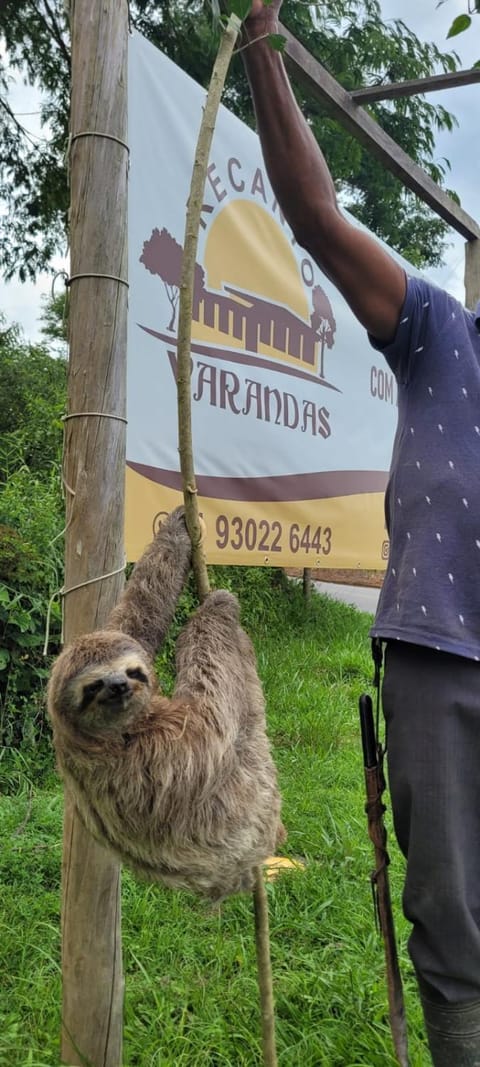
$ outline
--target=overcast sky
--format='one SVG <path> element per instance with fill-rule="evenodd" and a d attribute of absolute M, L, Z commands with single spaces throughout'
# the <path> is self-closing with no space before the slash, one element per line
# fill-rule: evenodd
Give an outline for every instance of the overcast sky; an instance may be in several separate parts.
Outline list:
<path fill-rule="evenodd" d="M 433 103 L 441 104 L 455 115 L 460 125 L 451 133 L 447 132 L 438 135 L 436 141 L 436 159 L 445 157 L 450 161 L 451 170 L 446 179 L 446 184 L 458 194 L 463 208 L 475 219 L 480 219 L 478 170 L 479 166 L 478 138 L 480 130 L 480 82 L 473 85 L 430 94 L 429 98 Z M 467 69 L 480 59 L 480 17 L 474 15 L 472 29 L 447 41 L 446 36 L 455 15 L 467 12 L 467 0 L 445 0 L 444 4 L 437 9 L 437 0 L 381 0 L 383 18 L 399 18 L 423 40 L 434 41 L 442 50 L 458 52 L 462 69 Z M 464 300 L 464 239 L 451 230 L 451 244 L 445 255 L 445 266 L 429 273 L 433 280 L 452 291 L 459 299 Z"/>
<path fill-rule="evenodd" d="M 447 179 L 447 185 L 458 193 L 464 209 L 475 218 L 480 218 L 478 202 L 478 147 L 480 103 L 480 83 L 431 95 L 432 102 L 442 104 L 456 115 L 460 126 L 451 133 L 447 132 L 437 135 L 436 158 L 448 157 L 451 164 L 451 171 Z M 444 51 L 455 50 L 459 54 L 462 68 L 470 67 L 480 56 L 480 18 L 474 16 L 472 29 L 447 42 L 446 35 L 453 18 L 467 9 L 467 0 L 447 0 L 437 9 L 437 0 L 381 0 L 383 18 L 400 18 L 423 40 L 434 41 Z M 38 279 L 36 285 L 0 282 L 0 308 L 5 314 L 8 322 L 20 322 L 27 340 L 38 340 L 40 326 L 38 318 L 41 307 L 41 294 L 50 293 L 51 277 L 46 275 Z M 429 273 L 433 280 L 451 290 L 458 298 L 463 299 L 464 243 L 463 238 L 451 231 L 451 242 L 446 252 L 444 267 Z M 37 116 L 24 113 L 38 111 L 38 99 L 33 91 L 20 85 L 12 95 L 11 102 L 15 111 L 23 114 L 20 120 L 33 134 L 40 135 Z M 63 265 L 60 259 L 54 264 L 58 269 Z M 61 290 L 62 279 L 58 283 Z"/>

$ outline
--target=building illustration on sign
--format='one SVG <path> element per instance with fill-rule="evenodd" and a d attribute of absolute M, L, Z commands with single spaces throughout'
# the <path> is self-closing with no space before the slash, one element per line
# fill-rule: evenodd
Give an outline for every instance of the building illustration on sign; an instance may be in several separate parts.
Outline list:
<path fill-rule="evenodd" d="M 193 309 L 193 333 L 196 340 L 216 342 L 229 339 L 246 352 L 263 357 L 272 357 L 291 366 L 297 366 L 301 375 L 324 381 L 324 352 L 334 346 L 336 324 L 330 301 L 320 285 L 314 286 L 311 293 L 312 305 L 309 323 L 287 307 L 242 289 L 224 284 L 223 291 L 216 291 L 205 286 L 205 270 L 196 262 L 194 280 Z M 140 261 L 150 273 L 157 275 L 163 283 L 170 307 L 169 321 L 165 325 L 166 334 L 156 333 L 158 337 L 171 343 L 176 323 L 183 249 L 166 229 L 156 228 L 144 244 Z"/>

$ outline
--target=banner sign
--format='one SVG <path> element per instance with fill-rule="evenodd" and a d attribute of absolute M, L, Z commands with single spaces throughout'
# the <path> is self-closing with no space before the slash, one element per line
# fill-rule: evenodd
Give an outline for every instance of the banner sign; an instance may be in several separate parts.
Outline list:
<path fill-rule="evenodd" d="M 396 419 L 396 382 L 379 354 L 375 353 L 342 297 L 294 239 L 270 188 L 257 135 L 222 107 L 214 138 L 203 205 L 195 275 L 191 357 L 193 443 L 200 509 L 207 524 L 207 558 L 210 563 L 339 568 L 383 569 L 388 553 L 383 504 Z M 131 157 L 129 196 L 129 338 L 128 345 L 127 558 L 136 559 L 164 514 L 182 501 L 178 448 L 176 381 L 178 301 L 186 205 L 205 92 L 138 33 L 130 39 L 129 76 L 129 138 Z"/>

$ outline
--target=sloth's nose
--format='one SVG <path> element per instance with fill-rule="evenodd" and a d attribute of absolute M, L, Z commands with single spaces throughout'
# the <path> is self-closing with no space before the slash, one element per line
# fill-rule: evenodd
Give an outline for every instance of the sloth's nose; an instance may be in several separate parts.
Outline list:
<path fill-rule="evenodd" d="M 127 679 L 124 674 L 116 674 L 109 677 L 106 687 L 108 697 L 118 697 L 129 691 L 129 684 Z"/>

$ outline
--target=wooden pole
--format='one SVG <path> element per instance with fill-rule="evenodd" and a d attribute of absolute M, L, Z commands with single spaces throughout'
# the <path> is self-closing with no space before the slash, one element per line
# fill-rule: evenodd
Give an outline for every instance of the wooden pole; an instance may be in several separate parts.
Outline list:
<path fill-rule="evenodd" d="M 351 99 L 362 106 L 377 101 L 395 99 L 420 94 L 424 94 L 441 90 L 473 84 L 480 81 L 480 69 L 474 68 L 466 70 L 445 73 L 417 79 L 407 80 L 397 83 L 385 83 L 357 89 L 350 93 Z"/>
<path fill-rule="evenodd" d="M 480 239 L 467 242 L 465 248 L 465 279 L 466 307 L 473 310 L 480 299 Z"/>
<path fill-rule="evenodd" d="M 128 16 L 127 0 L 72 0 L 71 200 L 70 357 L 64 468 L 67 515 L 65 591 L 65 635 L 67 643 L 76 635 L 103 626 L 123 587 L 123 550 L 125 450 L 127 275 L 127 62 Z M 120 865 L 92 839 L 80 822 L 71 799 L 67 795 L 65 809 L 62 910 L 62 968 L 63 974 L 62 1063 L 95 1067 L 121 1067 L 123 994 L 120 913 Z"/>
<path fill-rule="evenodd" d="M 311 599 L 313 581 L 312 578 L 312 568 L 304 568 L 303 571 L 302 581 L 304 602 L 309 602 Z"/>

